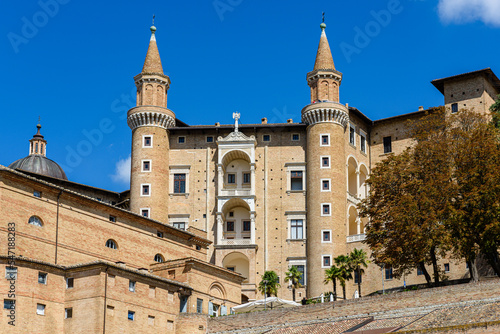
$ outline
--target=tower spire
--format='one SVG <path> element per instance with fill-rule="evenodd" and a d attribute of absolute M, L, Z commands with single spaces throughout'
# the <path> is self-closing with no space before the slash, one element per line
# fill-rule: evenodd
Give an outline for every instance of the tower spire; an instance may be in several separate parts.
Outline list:
<path fill-rule="evenodd" d="M 45 140 L 43 135 L 40 134 L 41 125 L 40 124 L 40 116 L 38 122 L 36 126 L 37 128 L 37 132 L 29 142 L 30 142 L 30 149 L 29 153 L 30 155 L 35 154 L 39 154 L 45 156 L 46 154 L 46 140 Z"/>
<path fill-rule="evenodd" d="M 335 70 L 334 62 L 331 51 L 326 34 L 325 30 L 327 25 L 324 22 L 324 11 L 323 13 L 322 22 L 320 26 L 322 31 L 316 57 L 315 65 L 313 70 L 330 69 Z"/>
<path fill-rule="evenodd" d="M 154 25 L 154 14 L 153 17 L 153 25 L 150 27 L 151 35 L 150 41 L 146 57 L 142 71 L 142 73 L 148 73 L 163 74 L 163 72 L 160 55 L 158 49 L 155 36 L 156 28 Z"/>

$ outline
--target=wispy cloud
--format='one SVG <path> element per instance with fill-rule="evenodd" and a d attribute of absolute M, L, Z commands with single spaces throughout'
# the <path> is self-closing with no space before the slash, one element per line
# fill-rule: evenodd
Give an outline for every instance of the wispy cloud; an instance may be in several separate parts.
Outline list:
<path fill-rule="evenodd" d="M 500 27 L 500 1 L 496 0 L 439 0 L 438 9 L 441 20 L 445 23 L 455 23 L 462 24 L 477 21 L 481 21 L 489 25 Z"/>
<path fill-rule="evenodd" d="M 117 183 L 128 184 L 130 180 L 131 168 L 131 156 L 129 156 L 129 157 L 125 159 L 121 159 L 116 163 L 115 172 L 111 177 L 113 181 Z"/>

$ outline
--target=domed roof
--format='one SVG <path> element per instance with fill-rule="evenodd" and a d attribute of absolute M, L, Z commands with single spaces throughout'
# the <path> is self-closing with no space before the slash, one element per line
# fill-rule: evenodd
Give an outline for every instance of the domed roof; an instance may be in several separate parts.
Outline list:
<path fill-rule="evenodd" d="M 50 159 L 40 154 L 32 154 L 24 158 L 18 160 L 9 165 L 9 168 L 22 170 L 61 179 L 67 180 L 67 176 L 61 167 L 57 163 Z"/>

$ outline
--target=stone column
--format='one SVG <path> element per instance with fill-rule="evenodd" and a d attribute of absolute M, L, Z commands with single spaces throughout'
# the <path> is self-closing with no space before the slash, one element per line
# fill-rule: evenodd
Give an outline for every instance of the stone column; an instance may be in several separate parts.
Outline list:
<path fill-rule="evenodd" d="M 219 246 L 222 242 L 223 236 L 223 222 L 222 215 L 223 214 L 219 213 L 217 215 L 217 243 Z"/>
<path fill-rule="evenodd" d="M 255 244 L 255 212 L 251 212 L 250 214 L 251 224 L 251 244 Z"/>

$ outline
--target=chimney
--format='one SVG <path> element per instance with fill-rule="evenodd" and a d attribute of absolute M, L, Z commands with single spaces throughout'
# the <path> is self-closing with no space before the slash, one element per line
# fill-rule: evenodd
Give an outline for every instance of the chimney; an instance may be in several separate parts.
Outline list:
<path fill-rule="evenodd" d="M 220 125 L 220 122 L 216 122 L 215 125 L 217 127 L 221 126 Z"/>
<path fill-rule="evenodd" d="M 261 119 L 261 124 L 267 124 L 267 117 L 266 119 L 265 117 Z"/>
<path fill-rule="evenodd" d="M 293 123 L 293 119 L 287 119 L 287 123 Z"/>
<path fill-rule="evenodd" d="M 423 106 L 419 106 L 418 110 L 421 111 L 425 110 L 424 109 L 424 107 Z"/>

